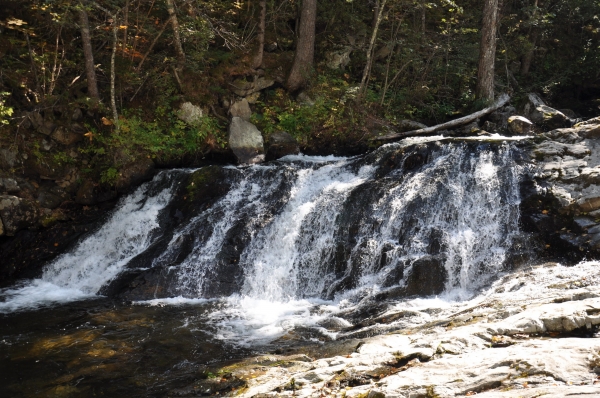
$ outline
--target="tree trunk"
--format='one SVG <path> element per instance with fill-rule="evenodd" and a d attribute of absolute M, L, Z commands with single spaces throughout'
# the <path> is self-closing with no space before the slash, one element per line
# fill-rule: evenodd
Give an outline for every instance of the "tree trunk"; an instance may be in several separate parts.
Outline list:
<path fill-rule="evenodd" d="M 494 97 L 494 75 L 496 44 L 496 35 L 498 19 L 498 0 L 485 0 L 482 25 L 482 33 L 479 56 L 479 60 L 476 91 L 476 98 L 486 101 L 493 101 Z"/>
<path fill-rule="evenodd" d="M 100 101 L 95 69 L 91 39 L 88 16 L 87 12 L 82 4 L 79 13 L 79 18 L 85 61 L 85 66 L 88 90 L 89 97 L 97 101 Z"/>
<path fill-rule="evenodd" d="M 128 25 L 129 21 L 128 20 L 129 8 L 130 0 L 127 0 L 125 5 L 124 14 L 124 24 L 125 28 L 123 34 L 123 38 L 122 51 L 123 57 L 125 57 L 127 49 L 128 33 Z"/>
<path fill-rule="evenodd" d="M 523 55 L 522 62 L 520 70 L 520 74 L 524 76 L 528 75 L 533 59 L 534 55 L 535 47 L 537 43 L 538 35 L 538 31 L 534 30 L 531 35 L 531 48 Z"/>
<path fill-rule="evenodd" d="M 366 88 L 367 79 L 370 74 L 372 62 L 372 57 L 373 53 L 378 30 L 386 3 L 387 0 L 383 0 L 379 6 L 378 14 L 376 23 L 373 29 L 372 35 L 367 52 L 366 57 L 367 58 L 360 85 L 359 87 L 357 100 L 360 101 L 364 95 Z"/>
<path fill-rule="evenodd" d="M 314 56 L 315 29 L 317 5 L 317 0 L 303 0 L 302 5 L 298 39 L 293 64 L 287 80 L 287 89 L 293 92 L 298 90 L 306 84 L 307 78 L 310 73 L 313 64 Z"/>
<path fill-rule="evenodd" d="M 175 49 L 177 54 L 178 64 L 179 69 L 183 68 L 185 64 L 185 54 L 182 47 L 179 29 L 179 26 L 175 11 L 174 2 L 173 0 L 166 0 L 168 13 L 169 13 L 173 29 L 174 36 L 175 42 Z"/>
<path fill-rule="evenodd" d="M 530 23 L 528 35 L 530 38 L 531 43 L 531 47 L 523 56 L 520 70 L 520 74 L 524 76 L 528 75 L 534 55 L 535 47 L 537 43 L 538 35 L 538 30 L 533 27 L 533 23 L 534 23 L 537 16 L 538 6 L 538 0 L 534 0 L 534 8 Z"/>
<path fill-rule="evenodd" d="M 264 45 L 265 40 L 266 18 L 266 0 L 261 0 L 259 4 L 260 4 L 261 9 L 259 26 L 258 37 L 258 48 L 257 53 L 253 61 L 253 66 L 255 70 L 261 67 L 263 63 Z"/>
<path fill-rule="evenodd" d="M 118 34 L 118 30 L 119 28 L 118 23 L 117 16 L 116 13 L 113 17 L 113 26 L 112 30 L 113 36 L 113 40 L 111 60 L 110 90 L 111 98 L 111 106 L 113 114 L 113 120 L 117 133 L 120 128 L 119 123 L 115 95 L 115 82 L 116 78 L 115 73 L 115 59 L 117 50 Z"/>

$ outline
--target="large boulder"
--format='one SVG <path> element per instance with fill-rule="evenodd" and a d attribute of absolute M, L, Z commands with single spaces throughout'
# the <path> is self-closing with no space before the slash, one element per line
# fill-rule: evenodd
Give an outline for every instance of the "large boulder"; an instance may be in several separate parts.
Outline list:
<path fill-rule="evenodd" d="M 569 127 L 571 124 L 571 119 L 561 112 L 546 105 L 542 99 L 537 95 L 531 92 L 528 96 L 528 101 L 525 105 L 523 110 L 524 112 L 524 116 L 528 117 L 532 122 L 542 127 L 549 129 L 555 129 L 565 127 Z"/>
<path fill-rule="evenodd" d="M 511 133 L 518 135 L 524 135 L 529 134 L 533 125 L 531 121 L 526 118 L 522 116 L 510 116 L 508 119 L 508 128 Z"/>
<path fill-rule="evenodd" d="M 36 205 L 31 201 L 14 196 L 8 195 L 0 195 L 0 219 L 2 220 L 3 228 L 3 233 L 9 236 L 13 236 L 19 230 L 38 226 L 40 214 Z"/>
<path fill-rule="evenodd" d="M 293 154 L 299 154 L 299 147 L 297 141 L 287 132 L 280 131 L 272 134 L 271 135 L 268 140 L 268 146 L 266 156 L 266 160 L 273 160 L 281 158 L 281 157 Z"/>
<path fill-rule="evenodd" d="M 185 122 L 190 125 L 194 125 L 199 123 L 204 114 L 203 110 L 198 106 L 194 105 L 190 102 L 184 102 L 180 107 L 177 113 L 177 117 L 181 120 Z"/>
<path fill-rule="evenodd" d="M 240 100 L 233 103 L 229 109 L 228 113 L 232 117 L 238 117 L 244 120 L 249 122 L 252 112 L 249 105 L 249 101 L 245 98 Z"/>
<path fill-rule="evenodd" d="M 229 145 L 240 164 L 254 164 L 262 162 L 265 160 L 263 141 L 262 134 L 252 123 L 246 121 L 239 117 L 233 117 L 228 129 L 229 135 Z"/>

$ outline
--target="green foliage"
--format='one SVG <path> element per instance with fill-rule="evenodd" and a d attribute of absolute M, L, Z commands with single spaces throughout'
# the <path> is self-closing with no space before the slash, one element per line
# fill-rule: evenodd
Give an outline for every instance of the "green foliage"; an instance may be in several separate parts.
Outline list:
<path fill-rule="evenodd" d="M 118 171 L 115 167 L 110 167 L 102 172 L 100 178 L 100 182 L 103 183 L 113 186 L 115 185 L 118 179 L 119 175 Z"/>
<path fill-rule="evenodd" d="M 343 134 L 345 128 L 351 128 L 356 121 L 351 106 L 355 93 L 356 87 L 350 87 L 346 81 L 334 75 L 322 75 L 317 77 L 317 82 L 308 92 L 309 99 L 304 101 L 293 101 L 284 90 L 279 89 L 268 94 L 266 100 L 257 104 L 259 112 L 253 115 L 252 121 L 267 135 L 280 130 L 288 132 L 300 142 L 306 143 L 312 136 L 320 131 L 327 131 L 333 135 Z"/>
<path fill-rule="evenodd" d="M 11 94 L 7 92 L 0 92 L 0 125 L 5 125 L 9 124 L 9 119 L 13 114 L 14 111 L 12 107 L 6 106 L 5 99 L 7 97 Z"/>

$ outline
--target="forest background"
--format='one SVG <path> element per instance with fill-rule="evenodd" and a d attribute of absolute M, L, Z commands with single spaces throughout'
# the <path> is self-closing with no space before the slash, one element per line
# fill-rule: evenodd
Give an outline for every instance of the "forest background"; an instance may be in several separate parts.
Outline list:
<path fill-rule="evenodd" d="M 267 140 L 275 131 L 286 131 L 298 141 L 303 152 L 355 154 L 374 144 L 369 139 L 385 131 L 401 129 L 405 119 L 433 124 L 465 115 L 485 105 L 491 98 L 476 97 L 477 73 L 485 2 L 472 0 L 241 0 L 237 1 L 205 0 L 1 0 L 0 9 L 0 146 L 30 161 L 12 165 L 10 171 L 26 173 L 40 167 L 55 169 L 77 166 L 79 185 L 87 180 L 109 187 L 116 185 L 126 166 L 147 158 L 160 167 L 197 165 L 205 161 L 232 160 L 226 144 L 229 106 L 244 96 L 252 106 L 252 120 Z M 494 93 L 510 92 L 514 105 L 535 91 L 559 108 L 569 108 L 575 116 L 597 116 L 600 103 L 600 0 L 499 0 L 485 0 L 497 8 L 495 63 Z M 189 124 L 178 117 L 185 101 L 201 108 L 201 117 Z M 311 16 L 303 17 L 306 7 L 316 7 Z M 315 51 L 305 43 L 307 33 Z"/>

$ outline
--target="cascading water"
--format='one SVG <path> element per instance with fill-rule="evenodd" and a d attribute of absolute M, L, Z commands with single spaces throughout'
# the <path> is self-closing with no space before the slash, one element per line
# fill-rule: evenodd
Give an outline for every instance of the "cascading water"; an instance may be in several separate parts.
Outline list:
<path fill-rule="evenodd" d="M 328 315 L 340 310 L 336 303 L 357 299 L 378 291 L 394 289 L 396 297 L 441 294 L 454 298 L 466 298 L 493 278 L 505 265 L 514 237 L 518 232 L 519 210 L 519 169 L 514 160 L 519 149 L 508 143 L 445 143 L 425 142 L 419 145 L 388 145 L 366 156 L 347 158 L 292 156 L 270 164 L 245 168 L 221 168 L 228 190 L 187 217 L 179 215 L 181 188 L 190 172 L 164 172 L 125 199 L 106 224 L 81 242 L 76 248 L 47 266 L 41 278 L 24 286 L 3 291 L 0 311 L 11 311 L 44 301 L 58 301 L 96 294 L 135 263 L 137 279 L 153 272 L 155 285 L 139 292 L 139 282 L 126 287 L 145 300 L 168 297 L 201 298 L 230 297 L 230 318 L 265 317 L 265 313 L 308 319 L 309 307 L 317 302 Z M 166 230 L 160 220 L 174 215 L 178 218 L 174 228 Z M 145 252 L 153 254 L 146 262 L 142 261 Z M 254 328 L 267 327 L 259 322 Z"/>

